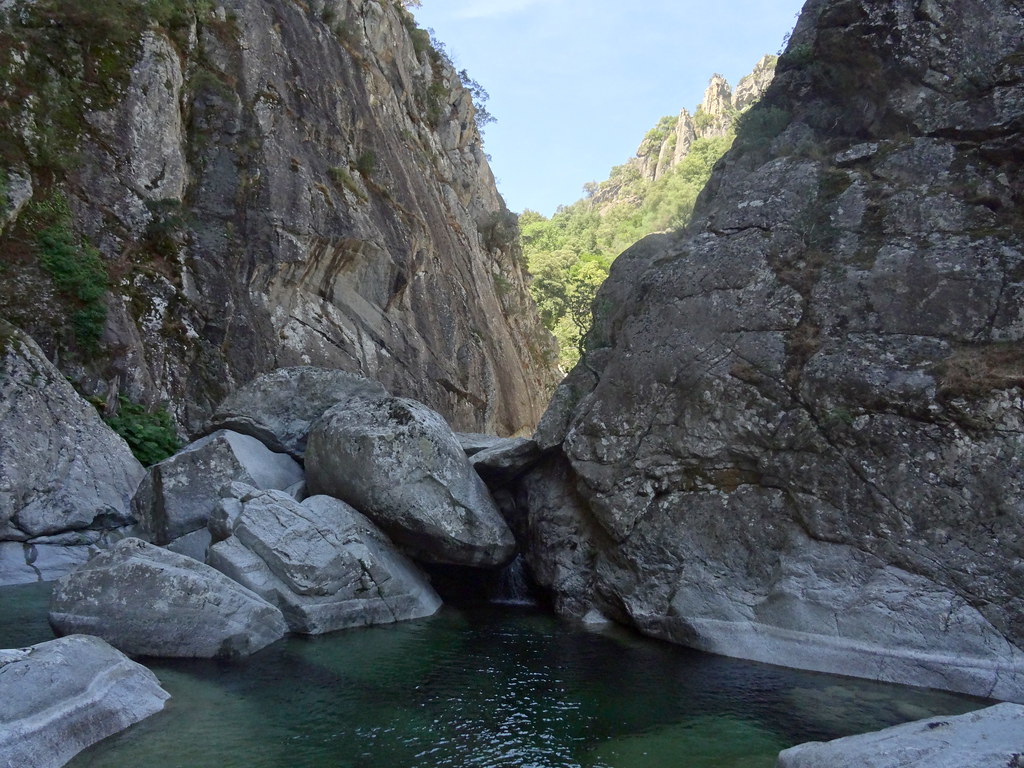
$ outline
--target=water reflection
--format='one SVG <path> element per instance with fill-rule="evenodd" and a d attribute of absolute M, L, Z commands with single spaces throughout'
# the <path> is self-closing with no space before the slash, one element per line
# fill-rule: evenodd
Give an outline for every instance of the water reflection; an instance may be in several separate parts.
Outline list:
<path fill-rule="evenodd" d="M 174 697 L 165 711 L 83 753 L 70 764 L 79 768 L 136 768 L 141 765 L 193 768 L 204 766 L 374 768 L 514 767 L 573 768 L 772 768 L 779 749 L 809 739 L 830 738 L 937 714 L 952 715 L 983 706 L 986 702 L 965 697 L 790 670 L 716 657 L 644 639 L 618 629 L 596 634 L 528 609 L 482 607 L 464 610 L 448 608 L 430 619 L 377 628 L 353 630 L 317 638 L 284 640 L 240 663 L 152 661 L 151 666 Z M 31 618 L 31 595 L 10 601 L 0 593 L 0 612 Z M 0 615 L 0 628 L 11 636 L 7 620 Z"/>

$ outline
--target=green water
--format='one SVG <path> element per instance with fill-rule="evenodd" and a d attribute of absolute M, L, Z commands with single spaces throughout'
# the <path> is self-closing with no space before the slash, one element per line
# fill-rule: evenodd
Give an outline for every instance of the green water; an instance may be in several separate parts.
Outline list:
<path fill-rule="evenodd" d="M 827 739 L 929 716 L 957 714 L 986 705 L 985 701 L 931 691 L 878 684 L 716 657 L 640 638 L 625 631 L 591 632 L 524 608 L 484 606 L 463 609 L 447 608 L 431 619 L 312 638 L 284 640 L 240 663 L 153 660 L 149 663 L 173 697 L 164 711 L 84 752 L 69 765 L 79 768 L 198 768 L 461 768 L 506 766 L 510 768 L 773 768 L 778 750 L 809 739 Z M 0 589 L 0 648 L 51 638 L 45 619 L 46 587 Z"/>

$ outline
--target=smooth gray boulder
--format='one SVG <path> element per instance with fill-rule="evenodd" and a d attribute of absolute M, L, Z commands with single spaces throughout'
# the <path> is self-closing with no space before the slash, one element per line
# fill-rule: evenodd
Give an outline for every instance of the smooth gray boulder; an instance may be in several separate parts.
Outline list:
<path fill-rule="evenodd" d="M 986 709 L 954 717 L 934 717 L 885 729 L 880 731 L 837 739 L 829 742 L 815 742 L 798 745 L 780 753 L 776 768 L 1024 768 L 1024 706 L 1013 704 L 1000 704 Z"/>
<path fill-rule="evenodd" d="M 470 463 L 480 476 L 490 485 L 504 484 L 516 479 L 540 462 L 542 454 L 535 440 L 524 438 L 506 438 L 470 455 Z"/>
<path fill-rule="evenodd" d="M 424 575 L 396 550 L 384 534 L 365 517 L 340 500 L 325 496 L 313 496 L 300 503 L 282 492 L 251 489 L 236 499 L 240 507 L 211 522 L 211 528 L 222 533 L 227 529 L 233 535 L 211 546 L 208 557 L 209 564 L 279 607 L 293 632 L 317 634 L 350 627 L 393 622 L 432 615 L 442 603 Z"/>
<path fill-rule="evenodd" d="M 0 319 L 0 540 L 23 541 L 68 531 L 115 528 L 132 522 L 130 501 L 145 473 L 122 438 L 105 424 L 94 407 L 80 397 L 29 336 Z"/>
<path fill-rule="evenodd" d="M 55 580 L 67 574 L 86 561 L 96 550 L 94 546 L 70 546 L 51 544 L 40 544 L 17 542 L 0 542 L 0 586 Z"/>
<path fill-rule="evenodd" d="M 121 541 L 57 582 L 50 603 L 50 623 L 57 634 L 85 633 L 99 636 L 127 654 L 146 656 L 200 658 L 245 656 L 281 638 L 288 629 L 279 609 L 216 570 L 189 557 L 153 545 L 131 537 Z"/>
<path fill-rule="evenodd" d="M 306 366 L 279 369 L 263 375 L 230 395 L 220 404 L 210 420 L 210 430 L 227 429 L 256 437 L 273 450 L 287 453 L 299 460 L 303 458 L 308 434 L 313 423 L 332 407 L 356 397 L 380 397 L 388 394 L 384 387 L 377 382 L 345 371 Z"/>
<path fill-rule="evenodd" d="M 190 444 L 173 456 L 153 466 L 140 486 L 133 502 L 133 508 L 139 521 L 140 532 L 157 544 L 166 544 L 193 531 L 204 529 L 224 486 L 235 480 L 263 489 L 286 489 L 303 481 L 302 467 L 288 455 L 272 451 L 254 437 L 227 430 L 220 430 Z"/>
<path fill-rule="evenodd" d="M 169 696 L 161 687 L 155 675 L 99 638 L 85 635 L 73 635 L 22 649 L 0 651 L 0 766 L 7 768 L 59 768 L 83 749 L 161 710 Z"/>
<path fill-rule="evenodd" d="M 329 495 L 344 500 L 373 520 L 401 547 L 413 557 L 424 562 L 476 566 L 500 566 L 510 561 L 515 553 L 515 541 L 482 480 L 472 468 L 454 433 L 438 414 L 418 402 L 404 398 L 385 397 L 355 400 L 331 409 L 312 427 L 306 453 L 307 483 L 311 493 Z"/>
<path fill-rule="evenodd" d="M 507 439 L 498 436 L 479 433 L 470 433 L 456 432 L 455 436 L 466 455 L 471 457 L 477 453 L 493 448 L 503 443 Z"/>

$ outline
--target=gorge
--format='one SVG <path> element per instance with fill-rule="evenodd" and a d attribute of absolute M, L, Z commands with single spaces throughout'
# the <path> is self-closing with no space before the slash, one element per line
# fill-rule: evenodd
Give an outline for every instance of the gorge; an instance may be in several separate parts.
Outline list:
<path fill-rule="evenodd" d="M 647 752 L 700 766 L 773 765 L 780 749 L 922 718 L 969 730 L 956 716 L 998 700 L 1024 704 L 1024 275 L 1020 141 L 1024 127 L 1024 9 L 1018 0 L 809 0 L 761 100 L 748 109 L 683 229 L 649 236 L 616 258 L 595 299 L 579 362 L 558 385 L 557 351 L 530 297 L 515 221 L 497 193 L 480 145 L 471 92 L 401 3 L 354 0 L 141 3 L 101 0 L 87 12 L 61 0 L 0 1 L 0 374 L 0 576 L 5 584 L 0 648 L 49 640 L 43 613 L 59 634 L 87 632 L 96 663 L 146 690 L 152 679 L 113 649 L 144 658 L 174 695 L 166 710 L 80 758 L 82 766 L 146 762 L 169 749 L 152 723 L 177 721 L 167 740 L 202 744 L 218 726 L 181 718 L 229 702 L 232 744 L 271 722 L 246 764 L 376 764 L 383 755 L 400 765 L 654 765 Z M 145 469 L 98 414 L 160 403 L 188 446 Z M 475 593 L 517 554 L 541 597 L 566 623 L 523 609 L 467 608 L 448 598 L 447 584 Z M 1008 703 L 1006 738 L 971 764 L 1012 766 L 1023 752 L 1024 708 Z M 680 141 L 678 137 L 638 156 L 641 172 L 657 179 Z M 0 651 L 0 685 L 20 675 L 37 651 Z M 747 752 L 702 756 L 693 733 L 723 744 L 739 731 Z M 672 681 L 699 680 L 676 698 L 651 685 L 650 668 Z M 164 706 L 154 691 L 110 733 Z M 480 760 L 470 764 L 457 745 L 468 737 Z M 444 705 L 478 689 L 469 710 Z M 13 731 L 0 717 L 0 756 Z M 675 645 L 647 644 L 617 625 Z M 796 748 L 779 766 L 807 765 Z M 345 729 L 356 709 L 373 717 Z M 647 698 L 664 708 L 639 716 Z"/>

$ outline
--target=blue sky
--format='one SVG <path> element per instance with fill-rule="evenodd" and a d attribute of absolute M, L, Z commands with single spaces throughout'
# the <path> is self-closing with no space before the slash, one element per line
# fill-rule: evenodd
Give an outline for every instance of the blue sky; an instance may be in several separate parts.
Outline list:
<path fill-rule="evenodd" d="M 683 107 L 694 110 L 713 72 L 721 73 L 734 85 L 766 53 L 777 53 L 804 0 L 471 0 L 422 0 L 422 8 L 412 9 L 421 27 L 433 29 L 459 67 L 464 69 L 490 93 L 489 109 L 498 121 L 485 128 L 485 144 L 499 187 L 511 210 L 535 209 L 549 216 L 559 204 L 570 204 L 581 197 L 583 183 L 605 179 L 611 167 L 630 158 L 645 133 L 664 115 L 675 114 Z"/>

